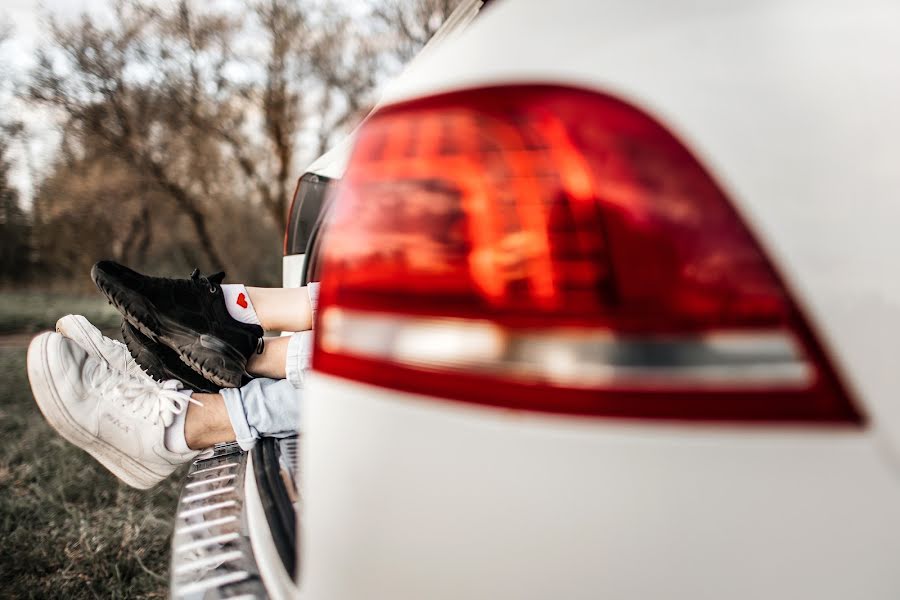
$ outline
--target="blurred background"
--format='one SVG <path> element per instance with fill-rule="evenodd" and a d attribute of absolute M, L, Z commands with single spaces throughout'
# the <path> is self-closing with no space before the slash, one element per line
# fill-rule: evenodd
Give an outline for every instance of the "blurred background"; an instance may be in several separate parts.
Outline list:
<path fill-rule="evenodd" d="M 457 0 L 398 0 L 325 2 L 314 0 L 129 1 L 125 0 L 6 0 L 0 8 L 0 386 L 0 571 L 5 575 L 0 597 L 165 597 L 168 553 L 179 475 L 146 494 L 124 487 L 86 455 L 61 440 L 44 423 L 31 398 L 24 367 L 25 347 L 35 331 L 53 328 L 57 317 L 80 312 L 114 336 L 120 319 L 94 290 L 88 272 L 95 261 L 108 257 L 148 273 L 185 277 L 195 266 L 206 272 L 225 270 L 230 281 L 279 286 L 282 238 L 291 195 L 302 168 L 353 129 L 377 100 L 379 89 L 422 47 L 455 7 Z"/>
<path fill-rule="evenodd" d="M 380 85 L 397 72 L 440 25 L 456 4 L 451 0 L 383 0 L 379 2 L 321 2 L 313 0 L 205 1 L 200 2 L 49 0 L 41 3 L 17 0 L 0 8 L 0 40 L 0 111 L 0 278 L 6 284 L 80 289 L 92 262 L 105 256 L 141 269 L 185 274 L 195 267 L 226 270 L 231 279 L 279 285 L 281 240 L 291 194 L 301 169 L 354 127 L 373 105 Z"/>

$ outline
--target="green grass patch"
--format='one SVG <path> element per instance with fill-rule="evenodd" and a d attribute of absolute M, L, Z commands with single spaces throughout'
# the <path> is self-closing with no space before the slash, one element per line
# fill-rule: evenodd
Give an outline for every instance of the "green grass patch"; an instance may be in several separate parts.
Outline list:
<path fill-rule="evenodd" d="M 20 332 L 35 332 L 54 328 L 57 319 L 67 314 L 81 314 L 101 329 L 117 328 L 121 322 L 121 317 L 113 307 L 98 293 L 92 296 L 82 296 L 47 292 L 25 291 L 0 291 L 0 334 Z"/>
<path fill-rule="evenodd" d="M 180 482 L 184 474 L 181 470 L 158 487 L 144 493 L 125 486 L 87 454 L 61 439 L 45 422 L 31 396 L 25 369 L 25 349 L 0 349 L 0 541 L 0 570 L 3 574 L 3 596 L 19 598 L 165 598 L 167 593 L 169 545 Z"/>

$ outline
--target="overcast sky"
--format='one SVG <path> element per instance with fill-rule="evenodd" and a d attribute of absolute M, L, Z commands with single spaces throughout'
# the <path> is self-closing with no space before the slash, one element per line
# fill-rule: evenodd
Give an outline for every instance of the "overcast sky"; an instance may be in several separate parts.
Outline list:
<path fill-rule="evenodd" d="M 64 18 L 74 18 L 86 11 L 96 15 L 103 14 L 106 3 L 95 0 L 1 0 L 0 5 L 0 22 L 9 23 L 14 27 L 13 38 L 0 49 L 0 55 L 16 67 L 21 68 L 31 64 L 34 50 L 42 40 L 42 18 L 49 12 Z"/>

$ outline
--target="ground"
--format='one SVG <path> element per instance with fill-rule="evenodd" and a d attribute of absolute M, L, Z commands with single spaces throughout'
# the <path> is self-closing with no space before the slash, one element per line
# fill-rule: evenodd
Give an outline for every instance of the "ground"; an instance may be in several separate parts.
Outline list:
<path fill-rule="evenodd" d="M 121 320 L 115 309 L 108 305 L 99 294 L 95 296 L 77 296 L 68 294 L 26 291 L 0 291 L 0 334 L 19 332 L 35 332 L 54 328 L 57 319 L 66 314 L 82 314 L 101 329 L 117 328 Z"/>
<path fill-rule="evenodd" d="M 63 440 L 46 424 L 31 397 L 25 369 L 25 350 L 29 336 L 21 332 L 51 328 L 57 317 L 75 311 L 90 315 L 108 327 L 117 319 L 102 300 L 36 294 L 14 297 L 0 292 L 0 326 L 0 356 L 0 541 L 0 573 L 4 574 L 0 597 L 31 598 L 162 598 L 167 596 L 169 545 L 181 472 L 149 492 L 136 491 L 121 483 L 85 453 Z M 17 312 L 8 308 L 19 303 L 26 307 Z"/>

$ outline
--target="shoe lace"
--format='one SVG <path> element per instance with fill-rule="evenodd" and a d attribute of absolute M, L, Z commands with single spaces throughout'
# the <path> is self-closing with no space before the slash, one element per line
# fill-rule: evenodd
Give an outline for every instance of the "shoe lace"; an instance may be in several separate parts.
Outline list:
<path fill-rule="evenodd" d="M 106 401 L 116 403 L 140 418 L 155 425 L 161 422 L 165 426 L 170 425 L 176 416 L 185 411 L 189 402 L 203 407 L 202 403 L 181 392 L 182 384 L 176 380 L 170 380 L 157 384 L 132 375 L 117 373 L 105 363 L 100 362 L 90 379 L 92 388 Z"/>
<path fill-rule="evenodd" d="M 199 269 L 195 267 L 190 276 L 191 281 L 198 285 L 202 285 L 206 287 L 210 293 L 216 293 L 216 284 L 220 285 L 225 276 L 225 272 L 220 272 L 207 276 L 202 275 Z"/>

